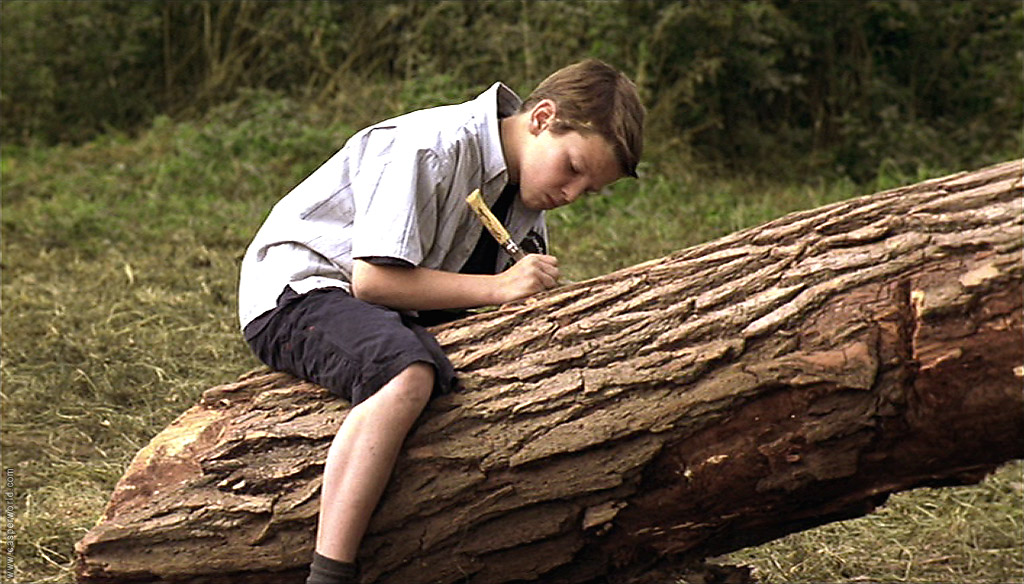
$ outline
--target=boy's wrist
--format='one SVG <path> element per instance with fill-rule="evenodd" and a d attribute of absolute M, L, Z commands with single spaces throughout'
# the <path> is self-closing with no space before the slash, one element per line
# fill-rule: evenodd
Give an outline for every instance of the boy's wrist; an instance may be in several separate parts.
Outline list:
<path fill-rule="evenodd" d="M 498 306 L 507 303 L 509 300 L 507 296 L 508 285 L 506 276 L 507 272 L 502 272 L 489 277 L 489 285 L 487 288 L 487 297 L 485 300 L 485 305 Z"/>

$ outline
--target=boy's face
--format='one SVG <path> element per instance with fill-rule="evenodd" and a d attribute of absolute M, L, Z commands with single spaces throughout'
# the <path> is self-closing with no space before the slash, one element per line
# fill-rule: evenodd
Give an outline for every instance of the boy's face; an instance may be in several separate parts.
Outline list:
<path fill-rule="evenodd" d="M 554 103 L 546 100 L 539 103 L 530 113 L 529 135 L 520 153 L 518 174 L 521 198 L 526 207 L 535 210 L 548 210 L 568 204 L 576 200 L 585 193 L 601 190 L 622 176 L 619 164 L 609 143 L 600 135 L 573 131 L 554 133 L 550 127 L 556 118 Z"/>

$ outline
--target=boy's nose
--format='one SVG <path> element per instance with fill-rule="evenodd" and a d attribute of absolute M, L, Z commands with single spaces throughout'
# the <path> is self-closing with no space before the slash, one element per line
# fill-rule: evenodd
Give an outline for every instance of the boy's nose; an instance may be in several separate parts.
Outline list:
<path fill-rule="evenodd" d="M 583 184 L 569 184 L 563 190 L 563 196 L 567 203 L 571 203 L 578 199 L 585 191 Z"/>

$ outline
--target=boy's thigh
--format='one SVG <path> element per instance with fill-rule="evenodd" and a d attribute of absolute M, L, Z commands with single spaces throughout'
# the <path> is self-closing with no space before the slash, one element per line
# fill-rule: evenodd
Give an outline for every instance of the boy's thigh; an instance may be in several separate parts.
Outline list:
<path fill-rule="evenodd" d="M 300 296 L 287 292 L 264 328 L 250 343 L 257 356 L 272 368 L 290 373 L 318 384 L 355 405 L 369 397 L 411 364 L 421 361 L 433 365 L 435 370 L 435 392 L 446 392 L 454 382 L 454 372 L 449 361 L 431 334 L 396 311 L 359 300 L 338 288 L 317 289 Z"/>

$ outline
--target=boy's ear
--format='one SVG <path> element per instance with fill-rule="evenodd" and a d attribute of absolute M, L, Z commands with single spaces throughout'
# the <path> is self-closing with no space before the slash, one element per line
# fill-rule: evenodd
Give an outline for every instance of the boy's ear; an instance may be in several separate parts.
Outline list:
<path fill-rule="evenodd" d="M 532 107 L 529 114 L 529 128 L 531 133 L 535 135 L 550 127 L 557 117 L 557 105 L 552 99 L 543 99 Z"/>

